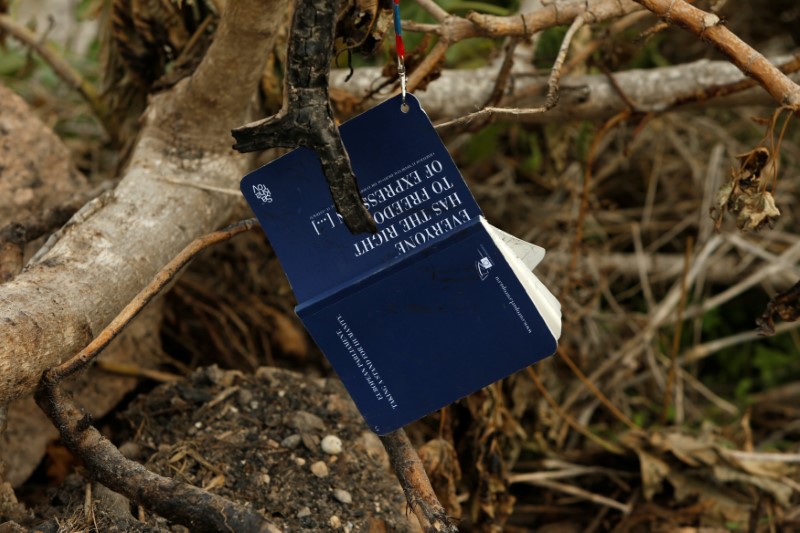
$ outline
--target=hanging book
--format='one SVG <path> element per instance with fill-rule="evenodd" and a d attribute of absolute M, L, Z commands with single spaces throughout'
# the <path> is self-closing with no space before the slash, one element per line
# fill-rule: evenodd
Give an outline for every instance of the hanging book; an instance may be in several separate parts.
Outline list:
<path fill-rule="evenodd" d="M 342 125 L 340 130 L 366 205 L 379 228 L 375 234 L 352 235 L 336 213 L 316 152 L 302 147 L 247 175 L 241 182 L 242 192 L 257 216 L 286 273 L 298 300 L 297 314 L 340 377 L 371 429 L 381 435 L 392 431 L 554 353 L 561 330 L 560 304 L 531 271 L 544 256 L 544 251 L 488 224 L 446 149 L 415 97 L 407 96 L 408 112 L 402 111 L 400 97 L 392 98 Z"/>

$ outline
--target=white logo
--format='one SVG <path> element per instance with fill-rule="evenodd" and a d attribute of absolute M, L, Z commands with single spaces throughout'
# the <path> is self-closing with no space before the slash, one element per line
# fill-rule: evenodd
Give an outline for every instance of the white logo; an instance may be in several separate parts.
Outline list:
<path fill-rule="evenodd" d="M 485 280 L 489 276 L 489 271 L 494 265 L 494 264 L 482 246 L 478 252 L 481 258 L 475 263 L 478 274 L 481 281 Z"/>
<path fill-rule="evenodd" d="M 264 184 L 253 185 L 253 191 L 257 198 L 261 200 L 264 203 L 271 203 L 273 200 L 271 192 Z"/>

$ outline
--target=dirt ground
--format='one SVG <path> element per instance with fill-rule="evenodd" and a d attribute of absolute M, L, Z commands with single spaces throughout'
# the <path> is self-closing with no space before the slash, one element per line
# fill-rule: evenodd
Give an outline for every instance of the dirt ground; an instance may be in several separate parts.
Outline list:
<path fill-rule="evenodd" d="M 119 446 L 128 457 L 144 463 L 153 472 L 174 477 L 258 509 L 284 531 L 319 531 L 328 530 L 378 532 L 414 531 L 416 518 L 405 513 L 406 502 L 398 482 L 389 470 L 387 456 L 378 437 L 368 430 L 338 380 L 308 378 L 290 371 L 262 367 L 253 375 L 211 367 L 195 371 L 186 382 L 160 386 L 135 400 L 121 417 L 130 437 Z M 23 524 L 44 531 L 84 531 L 96 523 L 98 531 L 187 531 L 183 526 L 175 526 L 160 517 L 139 510 L 124 499 L 94 484 L 94 495 L 88 495 L 85 480 L 72 474 L 58 490 L 48 489 L 46 498 L 31 498 L 35 502 Z M 323 450 L 322 439 L 334 442 Z"/>

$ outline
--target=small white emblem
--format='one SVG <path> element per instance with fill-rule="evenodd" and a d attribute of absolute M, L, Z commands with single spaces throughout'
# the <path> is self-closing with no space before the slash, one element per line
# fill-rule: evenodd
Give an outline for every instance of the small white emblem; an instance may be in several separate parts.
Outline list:
<path fill-rule="evenodd" d="M 485 250 L 484 251 L 482 246 L 480 251 L 479 249 L 480 259 L 476 263 L 476 269 L 478 273 L 479 277 L 482 281 L 486 279 L 489 275 L 489 271 L 494 265 L 492 261 L 488 256 Z"/>
<path fill-rule="evenodd" d="M 271 203 L 273 200 L 271 191 L 264 184 L 258 184 L 253 186 L 253 191 L 257 198 L 261 200 L 263 204 L 264 203 Z"/>

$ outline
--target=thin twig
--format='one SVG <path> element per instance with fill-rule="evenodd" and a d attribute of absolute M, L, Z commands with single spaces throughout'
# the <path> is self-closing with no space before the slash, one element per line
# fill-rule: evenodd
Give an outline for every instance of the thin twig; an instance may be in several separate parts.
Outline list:
<path fill-rule="evenodd" d="M 589 207 L 589 194 L 591 186 L 592 169 L 598 148 L 605 135 L 619 123 L 627 119 L 630 115 L 629 111 L 623 111 L 610 119 L 602 126 L 596 135 L 588 151 L 584 170 L 583 183 L 580 200 L 580 207 L 576 223 L 576 227 L 575 238 L 573 243 L 571 260 L 569 265 L 568 278 L 573 280 L 577 266 L 580 249 L 581 244 L 583 240 L 583 228 Z"/>
<path fill-rule="evenodd" d="M 549 393 L 536 373 L 530 366 L 526 370 L 540 394 L 544 397 L 545 400 L 556 413 L 559 416 L 571 427 L 575 430 L 611 453 L 618 455 L 624 455 L 624 451 L 618 446 L 600 437 L 592 432 L 587 428 L 580 424 L 561 407 Z"/>
<path fill-rule="evenodd" d="M 559 100 L 559 83 L 561 76 L 561 71 L 569 49 L 572 39 L 577 31 L 585 24 L 584 16 L 576 16 L 565 35 L 555 61 L 551 69 L 551 73 L 548 82 L 548 90 L 544 105 L 534 108 L 518 108 L 486 107 L 481 110 L 453 120 L 438 124 L 437 129 L 453 128 L 479 120 L 489 121 L 495 118 L 512 116 L 517 117 L 534 114 L 544 113 L 554 108 Z"/>
<path fill-rule="evenodd" d="M 678 358 L 678 364 L 682 366 L 696 362 L 706 358 L 726 348 L 738 345 L 763 338 L 759 331 L 754 330 L 739 333 L 704 343 L 691 348 Z M 785 322 L 775 326 L 775 335 L 800 328 L 800 323 L 796 322 Z"/>
<path fill-rule="evenodd" d="M 0 33 L 5 32 L 33 50 L 52 68 L 56 75 L 71 87 L 77 90 L 87 102 L 96 116 L 109 134 L 113 131 L 107 125 L 108 115 L 107 108 L 102 102 L 93 85 L 45 43 L 44 43 L 29 29 L 16 23 L 10 16 L 0 14 Z"/>
<path fill-rule="evenodd" d="M 399 429 L 382 437 L 381 440 L 389 456 L 390 462 L 404 490 L 408 504 L 417 517 L 425 533 L 457 533 L 457 527 L 448 520 L 445 508 L 441 505 L 431 485 L 420 458 L 403 429 Z"/>
<path fill-rule="evenodd" d="M 574 362 L 567 352 L 562 346 L 558 346 L 557 351 L 560 356 L 567 364 L 580 381 L 607 407 L 609 411 L 623 423 L 632 429 L 638 429 L 638 426 L 626 415 L 615 406 L 605 394 L 602 393 L 587 377 Z"/>
<path fill-rule="evenodd" d="M 511 72 L 514 65 L 514 54 L 517 47 L 522 40 L 521 38 L 511 37 L 506 45 L 504 58 L 497 75 L 493 89 L 489 96 L 481 107 L 484 108 L 497 106 L 501 101 L 510 77 Z"/>
<path fill-rule="evenodd" d="M 650 319 L 634 337 L 629 340 L 621 347 L 606 358 L 587 378 L 593 381 L 597 381 L 610 370 L 618 368 L 624 363 L 637 356 L 647 348 L 660 327 L 664 325 L 679 301 L 682 283 L 678 281 L 672 287 L 656 309 L 650 313 Z M 697 255 L 687 276 L 687 284 L 693 284 L 701 269 L 706 268 L 706 263 L 711 255 L 724 241 L 722 237 L 714 234 L 705 244 L 702 249 Z M 578 389 L 568 396 L 564 403 L 564 409 L 570 408 L 584 394 L 583 390 Z"/>
<path fill-rule="evenodd" d="M 228 240 L 239 234 L 259 226 L 255 219 L 247 219 L 226 228 L 198 238 L 191 242 L 174 258 L 158 272 L 148 285 L 144 287 L 128 305 L 94 338 L 90 344 L 70 359 L 60 365 L 45 372 L 43 379 L 47 384 L 56 384 L 84 367 L 96 357 L 124 328 L 198 253 L 212 245 Z"/>
<path fill-rule="evenodd" d="M 523 482 L 570 494 L 584 500 L 590 501 L 597 504 L 613 508 L 620 511 L 625 514 L 629 514 L 632 509 L 632 505 L 622 503 L 607 497 L 584 490 L 575 486 L 546 479 L 530 479 Z"/>
<path fill-rule="evenodd" d="M 433 48 L 408 76 L 407 85 L 407 91 L 413 92 L 417 87 L 444 58 L 447 51 L 451 43 L 449 40 L 442 38 L 435 44 Z"/>
<path fill-rule="evenodd" d="M 693 244 L 693 240 L 691 236 L 688 239 L 686 247 L 683 274 L 681 278 L 681 285 L 680 300 L 677 309 L 677 317 L 673 337 L 673 341 L 670 356 L 670 364 L 663 399 L 663 406 L 661 414 L 661 423 L 666 424 L 669 413 L 669 408 L 672 403 L 673 389 L 677 376 L 677 357 L 680 346 L 681 337 L 683 322 L 683 314 L 685 310 L 687 296 L 688 292 L 687 277 L 691 261 Z"/>

